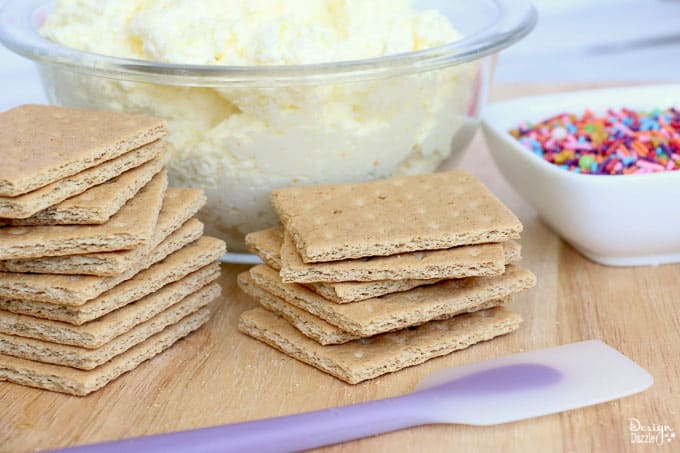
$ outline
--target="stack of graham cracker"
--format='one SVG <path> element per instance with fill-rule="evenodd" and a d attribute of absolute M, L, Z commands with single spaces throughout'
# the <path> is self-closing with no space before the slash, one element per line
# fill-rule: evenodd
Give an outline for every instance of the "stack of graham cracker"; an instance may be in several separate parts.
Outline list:
<path fill-rule="evenodd" d="M 515 330 L 521 322 L 521 317 L 501 307 L 514 295 L 535 285 L 535 275 L 513 263 L 520 259 L 520 246 L 516 241 L 523 227 L 516 216 L 471 175 L 460 171 L 409 177 L 399 177 L 370 183 L 290 188 L 274 191 L 272 202 L 284 226 L 250 234 L 246 239 L 250 249 L 266 262 L 239 276 L 239 286 L 264 306 L 242 313 L 239 326 L 241 331 L 299 360 L 352 384 L 412 366 Z"/>
<path fill-rule="evenodd" d="M 203 225 L 193 218 L 206 201 L 202 190 L 169 188 L 164 167 L 171 153 L 170 145 L 160 139 L 167 133 L 163 121 L 148 117 L 41 106 L 23 106 L 0 114 L 0 221 L 5 225 L 0 228 L 0 380 L 76 395 L 86 395 L 156 355 L 208 321 L 211 314 L 210 303 L 220 295 L 218 258 L 226 251 L 224 242 L 203 236 Z"/>

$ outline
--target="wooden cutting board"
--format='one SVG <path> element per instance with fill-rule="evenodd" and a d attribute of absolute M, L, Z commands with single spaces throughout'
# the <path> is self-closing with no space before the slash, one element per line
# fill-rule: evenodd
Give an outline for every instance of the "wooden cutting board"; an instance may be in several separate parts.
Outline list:
<path fill-rule="evenodd" d="M 222 280 L 224 294 L 221 308 L 208 326 L 90 397 L 78 398 L 0 382 L 0 452 L 31 451 L 284 415 L 398 395 L 411 390 L 421 377 L 440 369 L 525 350 L 596 338 L 616 347 L 650 371 L 656 382 L 649 391 L 618 401 L 561 414 L 494 427 L 438 426 L 415 428 L 329 448 L 333 452 L 418 451 L 518 451 L 636 451 L 654 446 L 633 444 L 630 428 L 631 418 L 645 425 L 664 424 L 680 431 L 680 265 L 639 268 L 608 268 L 589 262 L 553 234 L 503 180 L 491 161 L 482 138 L 476 137 L 461 166 L 482 178 L 524 221 L 524 264 L 538 275 L 539 286 L 515 299 L 511 306 L 526 319 L 521 329 L 513 334 L 398 373 L 355 386 L 347 385 L 236 332 L 238 313 L 254 305 L 235 285 L 235 276 L 247 266 L 225 265 Z M 494 90 L 495 99 L 580 88 L 568 86 L 506 86 Z M 664 444 L 664 452 L 680 446 L 680 437 Z"/>

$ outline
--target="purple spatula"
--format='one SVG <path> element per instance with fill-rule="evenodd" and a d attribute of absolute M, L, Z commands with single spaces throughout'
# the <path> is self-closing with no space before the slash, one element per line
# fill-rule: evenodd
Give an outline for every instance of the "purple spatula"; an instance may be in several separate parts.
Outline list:
<path fill-rule="evenodd" d="M 85 451 L 99 453 L 127 451 L 141 451 L 153 453 L 189 452 L 276 452 L 304 450 L 425 424 L 450 423 L 477 425 L 490 425 L 525 419 L 600 403 L 640 392 L 650 387 L 654 379 L 646 371 L 625 356 L 601 342 L 593 340 L 528 352 L 444 370 L 431 375 L 422 381 L 413 393 L 397 397 L 320 411 L 188 431 L 118 441 L 63 450 L 71 452 Z"/>

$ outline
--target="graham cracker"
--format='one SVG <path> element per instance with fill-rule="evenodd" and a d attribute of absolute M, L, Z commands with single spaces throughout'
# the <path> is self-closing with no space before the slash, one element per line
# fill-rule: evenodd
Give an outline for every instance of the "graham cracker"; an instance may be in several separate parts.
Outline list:
<path fill-rule="evenodd" d="M 195 189 L 179 188 L 169 188 L 166 192 L 152 240 L 145 246 L 130 250 L 32 259 L 0 261 L 0 271 L 11 272 L 26 272 L 44 274 L 86 275 L 111 276 L 121 274 L 132 267 L 182 225 L 187 224 L 191 227 L 191 231 L 185 230 L 185 234 L 192 235 L 194 241 L 203 234 L 203 225 L 196 220 L 189 220 L 205 205 L 206 199 L 203 191 Z"/>
<path fill-rule="evenodd" d="M 80 370 L 70 367 L 48 364 L 0 354 L 0 379 L 18 384 L 79 396 L 85 396 L 103 387 L 110 382 L 125 373 L 135 368 L 145 361 L 151 359 L 206 323 L 210 318 L 212 311 L 208 308 L 203 308 L 177 323 L 172 325 L 93 370 Z"/>
<path fill-rule="evenodd" d="M 430 280 L 385 280 L 373 282 L 352 282 L 320 283 L 309 283 L 305 285 L 324 297 L 337 303 L 349 303 L 396 292 L 405 291 L 416 287 L 438 282 L 441 279 L 432 279 Z M 281 249 L 283 242 L 284 230 L 281 226 L 250 233 L 245 237 L 246 245 L 251 252 L 257 255 L 268 265 L 274 269 L 280 271 L 282 266 L 281 259 Z"/>
<path fill-rule="evenodd" d="M 165 149 L 159 156 L 153 159 L 88 189 L 80 194 L 67 199 L 28 218 L 10 220 L 9 224 L 16 226 L 56 225 L 99 224 L 105 223 L 115 214 L 150 181 L 155 175 L 159 173 L 168 162 L 172 154 Z"/>
<path fill-rule="evenodd" d="M 337 303 L 350 303 L 397 292 L 403 292 L 417 287 L 436 283 L 442 280 L 441 278 L 427 279 L 382 280 L 370 282 L 343 281 L 320 283 L 306 283 L 305 285 L 324 297 Z M 250 251 L 260 256 L 266 264 L 277 270 L 281 270 L 282 262 L 281 253 L 283 245 L 284 231 L 280 226 L 257 232 L 251 233 L 246 236 L 246 243 Z M 521 245 L 515 241 L 502 242 L 504 262 L 510 263 L 521 259 Z M 302 265 L 309 268 L 321 267 L 333 272 L 334 266 L 343 265 L 349 261 L 339 261 L 339 262 L 305 264 Z M 403 270 L 398 259 L 391 262 L 391 257 L 377 259 L 391 265 L 398 270 Z M 448 250 L 425 252 L 431 255 L 446 254 Z M 366 262 L 359 260 L 351 260 L 360 266 L 364 266 Z M 378 265 L 373 270 L 381 270 Z M 362 271 L 366 271 L 367 267 L 361 267 Z"/>
<path fill-rule="evenodd" d="M 506 272 L 500 276 L 446 280 L 436 284 L 417 288 L 407 291 L 347 304 L 337 304 L 322 297 L 302 285 L 282 282 L 276 271 L 264 265 L 258 265 L 249 270 L 256 284 L 267 291 L 345 331 L 362 337 L 366 337 L 424 323 L 437 318 L 456 315 L 474 310 L 482 303 L 506 298 L 535 285 L 535 276 L 529 271 L 514 265 L 508 266 Z"/>
<path fill-rule="evenodd" d="M 181 269 L 195 261 L 215 261 L 227 251 L 223 241 L 205 236 L 183 247 L 180 253 L 175 252 L 176 243 L 169 238 L 160 245 L 144 259 L 122 274 L 110 277 L 49 275 L 45 274 L 17 274 L 7 273 L 2 275 L 14 276 L 10 278 L 0 277 L 0 299 L 17 299 L 51 303 L 56 305 L 75 306 L 81 306 L 133 277 L 150 266 L 161 261 L 166 267 L 173 263 L 173 268 Z M 186 262 L 179 261 L 190 255 L 194 260 Z"/>
<path fill-rule="evenodd" d="M 314 283 L 306 283 L 305 285 L 324 297 L 336 303 L 349 303 L 368 299 L 398 292 L 403 292 L 418 287 L 437 283 L 446 279 L 440 278 L 432 279 L 415 279 L 393 280 L 385 280 L 362 282 Z M 504 257 L 504 261 L 509 264 L 521 260 L 521 245 L 513 240 L 502 243 Z"/>
<path fill-rule="evenodd" d="M 0 334 L 0 353 L 12 356 L 40 362 L 73 367 L 78 369 L 89 370 L 101 365 L 152 336 L 167 327 L 180 321 L 187 316 L 204 307 L 219 297 L 221 290 L 220 285 L 212 284 L 162 310 L 132 326 L 127 330 L 104 344 L 94 349 L 56 343 L 11 335 Z"/>
<path fill-rule="evenodd" d="M 26 193 L 93 167 L 157 140 L 167 135 L 166 123 L 162 120 L 141 115 L 94 111 L 39 105 L 25 105 L 0 113 L 0 153 L 3 157 L 3 164 L 0 168 L 0 196 L 13 197 Z"/>
<path fill-rule="evenodd" d="M 356 302 L 379 297 L 390 294 L 408 291 L 412 289 L 437 283 L 442 279 L 420 280 L 412 280 L 384 280 L 373 282 L 308 283 L 304 285 L 323 297 L 337 304 L 343 304 Z"/>
<path fill-rule="evenodd" d="M 208 285 L 211 281 L 219 277 L 220 273 L 219 264 L 214 263 L 203 267 L 201 272 L 187 276 L 163 287 L 155 293 L 151 291 L 146 295 L 91 322 L 77 326 L 62 322 L 18 314 L 0 310 L 0 333 L 14 336 L 42 340 L 52 343 L 75 346 L 90 349 L 95 349 L 100 347 L 171 306 L 193 293 Z"/>
<path fill-rule="evenodd" d="M 165 169 L 151 180 L 143 189 L 106 223 L 101 225 L 56 226 L 36 226 L 6 227 L 0 228 L 0 260 L 14 259 L 37 258 L 130 249 L 145 245 L 152 237 L 167 186 L 167 174 Z"/>
<path fill-rule="evenodd" d="M 282 299 L 271 294 L 256 285 L 248 272 L 245 272 L 238 275 L 237 282 L 242 291 L 256 300 L 266 309 L 281 316 L 304 335 L 315 340 L 319 344 L 325 345 L 345 343 L 360 338 L 360 337 L 346 332 L 335 326 L 307 312 L 287 303 Z"/>
<path fill-rule="evenodd" d="M 425 362 L 433 358 L 445 355 L 517 330 L 521 322 L 520 316 L 500 308 L 481 311 L 440 321 L 433 321 L 415 328 L 354 341 L 339 345 L 323 346 L 301 334 L 282 318 L 263 309 L 258 308 L 244 312 L 239 319 L 239 330 L 306 364 L 310 365 L 347 383 L 354 384 Z"/>
<path fill-rule="evenodd" d="M 461 278 L 475 276 L 490 276 L 503 274 L 505 267 L 505 259 L 502 244 L 494 243 L 455 247 L 441 250 L 412 252 L 389 256 L 306 264 L 302 260 L 296 249 L 292 239 L 289 235 L 284 235 L 284 241 L 281 251 L 281 279 L 286 282 L 309 283 L 324 282 L 369 281 L 415 279 L 422 280 L 430 279 Z"/>
<path fill-rule="evenodd" d="M 0 300 L 0 308 L 7 312 L 66 323 L 77 326 L 93 321 L 140 299 L 175 282 L 182 280 L 179 290 L 190 290 L 194 285 L 203 286 L 214 280 L 219 275 L 220 267 L 218 263 L 211 263 L 205 264 L 203 259 L 187 263 L 180 268 L 173 268 L 163 263 L 155 265 L 144 271 L 140 272 L 137 276 L 105 293 L 99 297 L 79 307 L 72 307 L 39 302 Z"/>
<path fill-rule="evenodd" d="M 291 304 L 259 287 L 248 273 L 244 272 L 238 276 L 239 287 L 247 294 L 255 299 L 266 309 L 282 317 L 304 335 L 323 345 L 343 344 L 364 337 L 346 332 L 316 316 Z M 494 300 L 484 302 L 467 310 L 466 313 L 470 313 L 500 306 L 506 304 L 510 298 Z M 435 320 L 449 319 L 457 314 L 438 316 Z"/>
<path fill-rule="evenodd" d="M 259 257 L 264 263 L 277 270 L 280 270 L 282 266 L 281 257 L 281 249 L 283 245 L 285 231 L 283 227 L 278 226 L 262 230 L 249 233 L 245 236 L 245 243 L 248 250 Z"/>
<path fill-rule="evenodd" d="M 346 260 L 323 263 L 303 263 L 289 235 L 284 235 L 284 240 L 280 250 L 281 276 L 283 281 L 300 283 L 335 282 L 373 282 L 383 280 L 427 280 L 499 275 L 504 272 L 506 263 L 521 259 L 521 246 L 514 240 L 498 243 L 483 244 L 456 247 L 449 249 L 413 252 L 383 257 L 375 257 L 352 260 Z"/>
<path fill-rule="evenodd" d="M 3 222 L 14 225 L 25 225 L 58 224 L 51 218 L 61 211 L 56 208 L 67 200 L 121 175 L 126 172 L 152 160 L 169 154 L 168 150 L 169 144 L 159 141 L 129 152 L 119 157 L 36 190 L 13 198 L 0 197 L 0 217 L 4 217 Z M 58 218 L 64 220 L 65 224 L 69 224 L 74 222 L 66 222 L 69 218 L 61 213 Z M 45 214 L 50 207 L 55 211 Z"/>
<path fill-rule="evenodd" d="M 392 255 L 415 251 L 445 249 L 465 245 L 499 242 L 518 238 L 523 227 L 517 217 L 476 178 L 462 170 L 424 175 L 397 177 L 373 182 L 354 184 L 294 187 L 275 190 L 272 194 L 272 203 L 287 231 L 292 237 L 303 261 L 307 263 Z"/>

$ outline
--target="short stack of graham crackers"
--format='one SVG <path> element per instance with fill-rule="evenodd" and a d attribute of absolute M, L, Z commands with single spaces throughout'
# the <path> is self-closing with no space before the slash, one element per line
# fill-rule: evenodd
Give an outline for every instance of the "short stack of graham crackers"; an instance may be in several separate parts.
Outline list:
<path fill-rule="evenodd" d="M 23 106 L 0 114 L 0 226 L 0 380 L 76 395 L 86 395 L 155 356 L 207 322 L 221 290 L 216 281 L 220 274 L 219 258 L 227 250 L 223 241 L 203 236 L 203 225 L 193 217 L 206 202 L 202 190 L 169 187 L 164 167 L 170 157 L 171 145 L 161 139 L 168 133 L 163 121 L 149 117 L 42 106 Z"/>
<path fill-rule="evenodd" d="M 265 262 L 240 275 L 239 286 L 263 306 L 241 314 L 239 325 L 241 331 L 297 359 L 351 384 L 378 377 L 516 330 L 522 318 L 501 307 L 514 295 L 535 285 L 535 275 L 514 263 L 521 258 L 521 248 L 516 241 L 523 227 L 516 216 L 471 175 L 457 171 L 418 176 L 398 177 L 369 183 L 288 188 L 275 191 L 271 199 L 283 226 L 253 233 L 246 238 L 249 248 Z"/>

